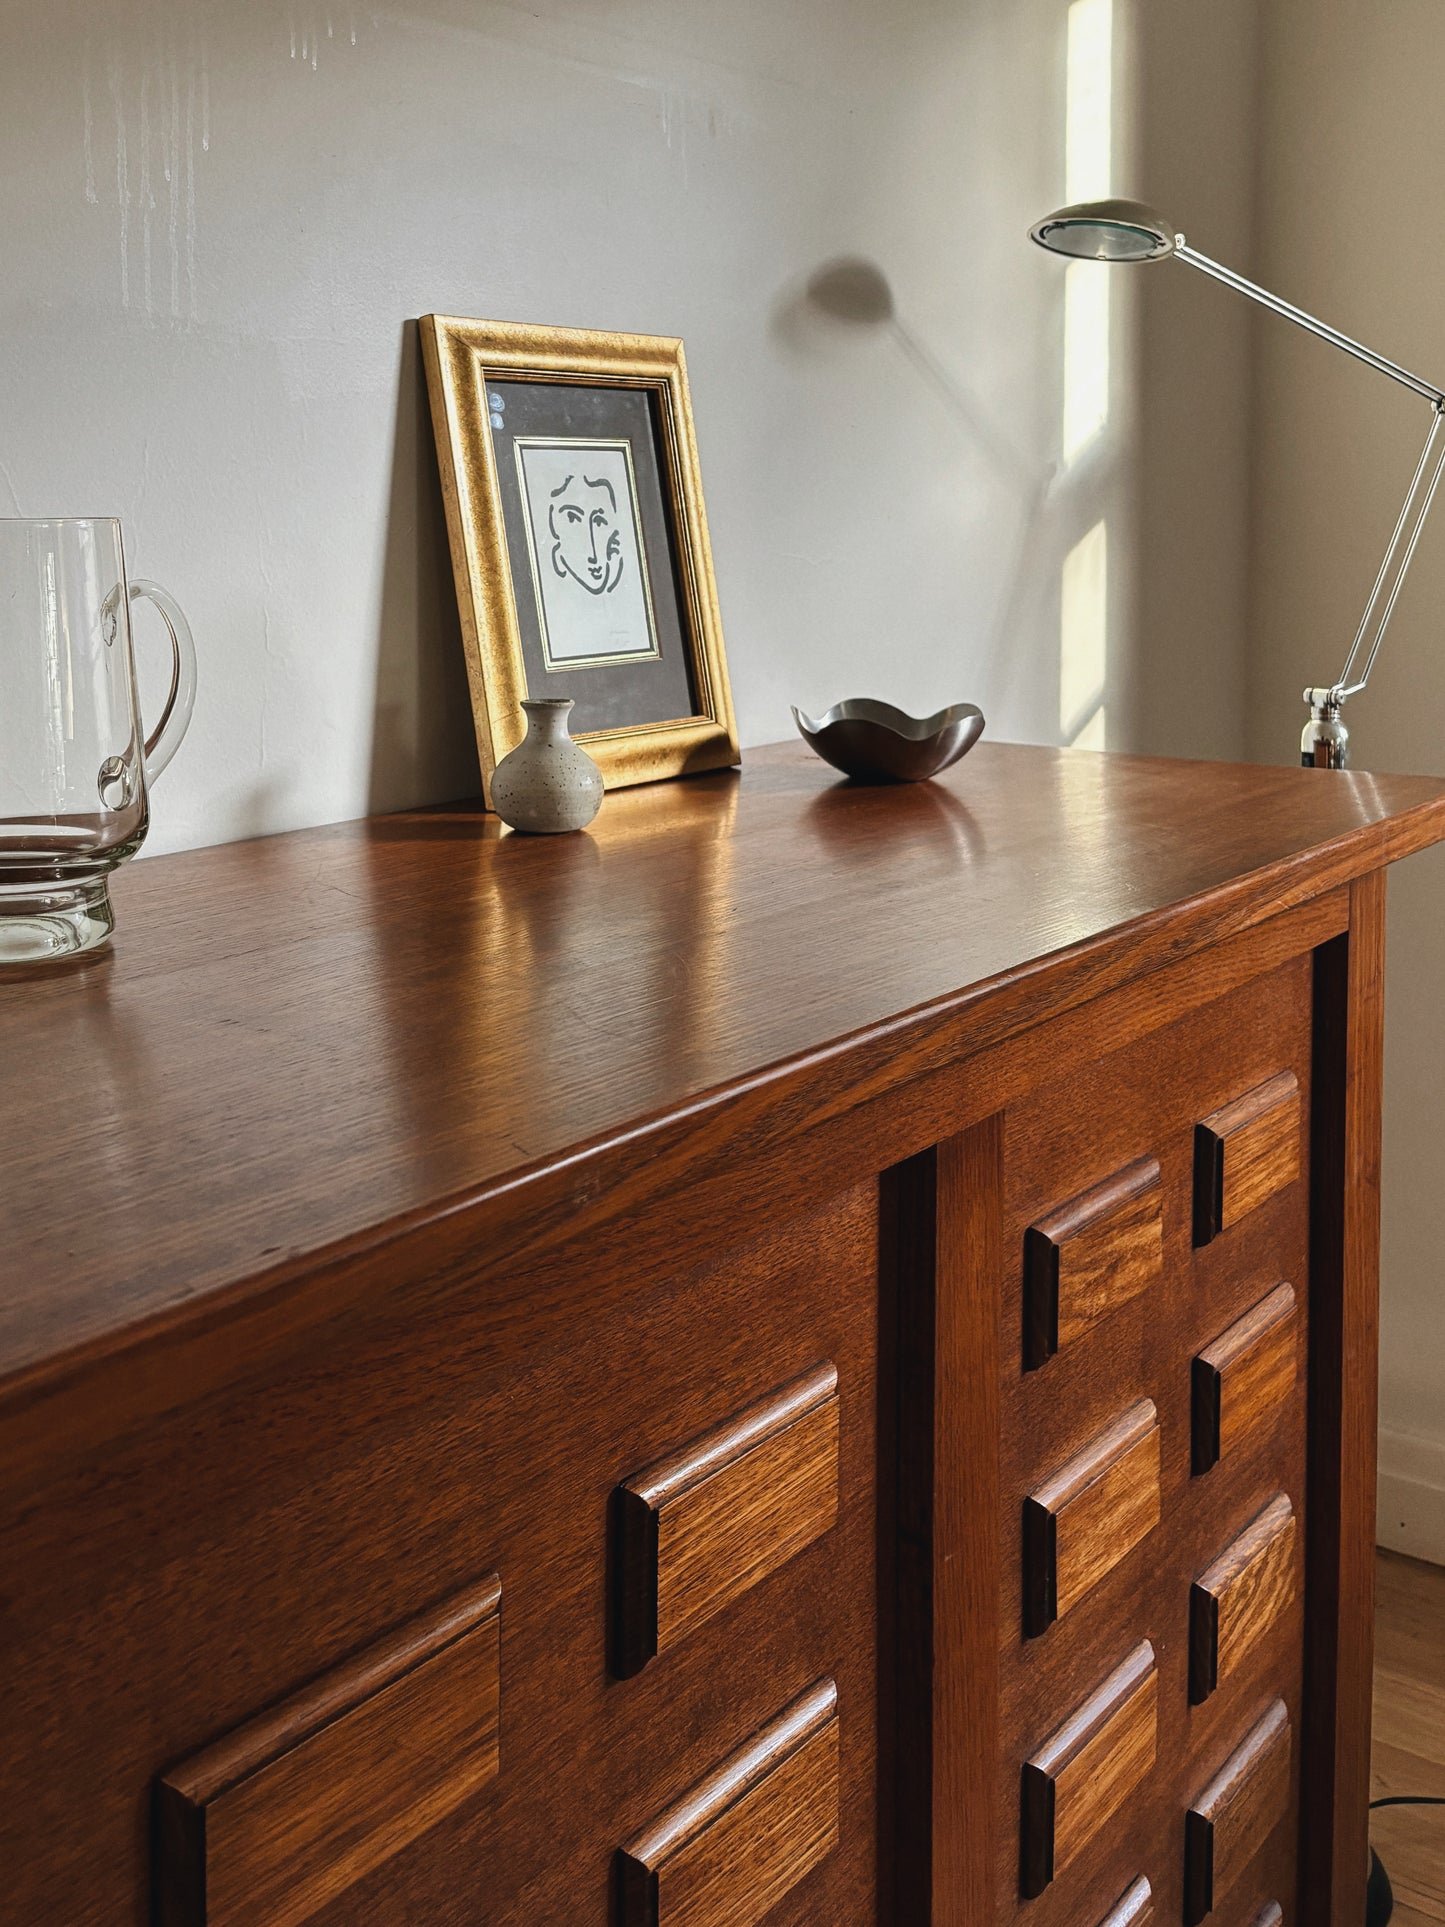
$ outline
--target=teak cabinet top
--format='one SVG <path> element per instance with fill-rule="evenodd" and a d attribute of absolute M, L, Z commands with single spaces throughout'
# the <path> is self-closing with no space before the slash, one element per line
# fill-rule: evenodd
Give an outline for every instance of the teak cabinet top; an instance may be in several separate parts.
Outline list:
<path fill-rule="evenodd" d="M 0 1252 L 0 1409 L 12 1462 L 16 1420 L 62 1388 L 127 1367 L 138 1404 L 171 1398 L 177 1337 L 211 1334 L 211 1361 L 187 1360 L 188 1384 L 245 1352 L 247 1318 L 297 1327 L 387 1288 L 386 1247 L 425 1227 L 434 1242 L 428 1285 L 523 1263 L 569 1224 L 589 1236 L 663 1192 L 703 1191 L 743 1151 L 765 1169 L 780 1132 L 886 1099 L 944 1055 L 958 1058 L 1401 857 L 1445 835 L 1445 784 L 1429 779 L 1203 764 L 985 743 L 940 782 L 902 789 L 847 787 L 799 745 L 748 753 L 746 768 L 613 794 L 588 835 L 514 838 L 472 806 L 371 819 L 134 864 L 118 878 L 115 953 L 79 970 L 0 979 Z"/>

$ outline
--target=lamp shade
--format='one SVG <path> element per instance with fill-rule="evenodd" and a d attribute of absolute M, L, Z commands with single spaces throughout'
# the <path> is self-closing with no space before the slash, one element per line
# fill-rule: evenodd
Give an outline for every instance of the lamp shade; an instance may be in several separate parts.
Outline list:
<path fill-rule="evenodd" d="M 1119 198 L 1069 206 L 1047 215 L 1030 229 L 1030 237 L 1039 245 L 1059 255 L 1110 262 L 1141 262 L 1162 259 L 1176 252 L 1182 238 L 1160 213 L 1140 203 Z"/>

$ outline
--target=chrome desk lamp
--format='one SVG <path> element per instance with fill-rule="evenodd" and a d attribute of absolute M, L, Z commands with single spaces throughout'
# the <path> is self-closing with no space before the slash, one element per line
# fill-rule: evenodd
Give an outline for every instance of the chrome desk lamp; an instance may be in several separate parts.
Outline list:
<path fill-rule="evenodd" d="M 1068 206 L 1043 218 L 1029 230 L 1032 239 L 1045 249 L 1064 256 L 1108 263 L 1144 263 L 1174 257 L 1244 294 L 1411 389 L 1431 404 L 1431 423 L 1421 456 L 1354 640 L 1339 678 L 1332 685 L 1307 688 L 1303 694 L 1311 713 L 1301 737 L 1301 761 L 1306 767 L 1343 768 L 1348 764 L 1348 731 L 1341 715 L 1345 701 L 1365 688 L 1445 467 L 1441 434 L 1445 413 L 1445 392 L 1192 248 L 1165 218 L 1145 205 L 1121 198 Z M 1352 680 L 1362 657 L 1363 670 Z"/>

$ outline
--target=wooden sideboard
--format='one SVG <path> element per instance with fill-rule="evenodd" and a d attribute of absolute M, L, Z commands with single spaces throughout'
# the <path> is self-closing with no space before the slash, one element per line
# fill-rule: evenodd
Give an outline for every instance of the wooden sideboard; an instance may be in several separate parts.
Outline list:
<path fill-rule="evenodd" d="M 0 980 L 0 1740 L 0 1916 L 13 1927 L 504 1927 L 1142 1926 L 1357 1927 L 1363 1917 L 1370 1692 L 1384 865 L 1445 835 L 1445 786 L 1427 780 L 1180 763 L 985 744 L 937 785 L 851 789 L 798 748 L 752 754 L 746 769 L 612 795 L 590 835 L 528 841 L 469 808 L 394 816 L 134 865 L 118 880 L 115 954 L 79 969 Z"/>

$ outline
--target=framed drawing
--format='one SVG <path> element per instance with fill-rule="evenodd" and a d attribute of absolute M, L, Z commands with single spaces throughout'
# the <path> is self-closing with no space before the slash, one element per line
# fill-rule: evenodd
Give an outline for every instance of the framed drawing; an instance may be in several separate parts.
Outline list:
<path fill-rule="evenodd" d="M 739 756 L 710 552 L 682 342 L 678 340 L 511 325 L 431 315 L 420 323 L 484 786 L 489 806 L 492 770 L 525 734 L 524 697 L 572 696 L 574 733 L 601 767 L 608 789 L 737 763 Z"/>

